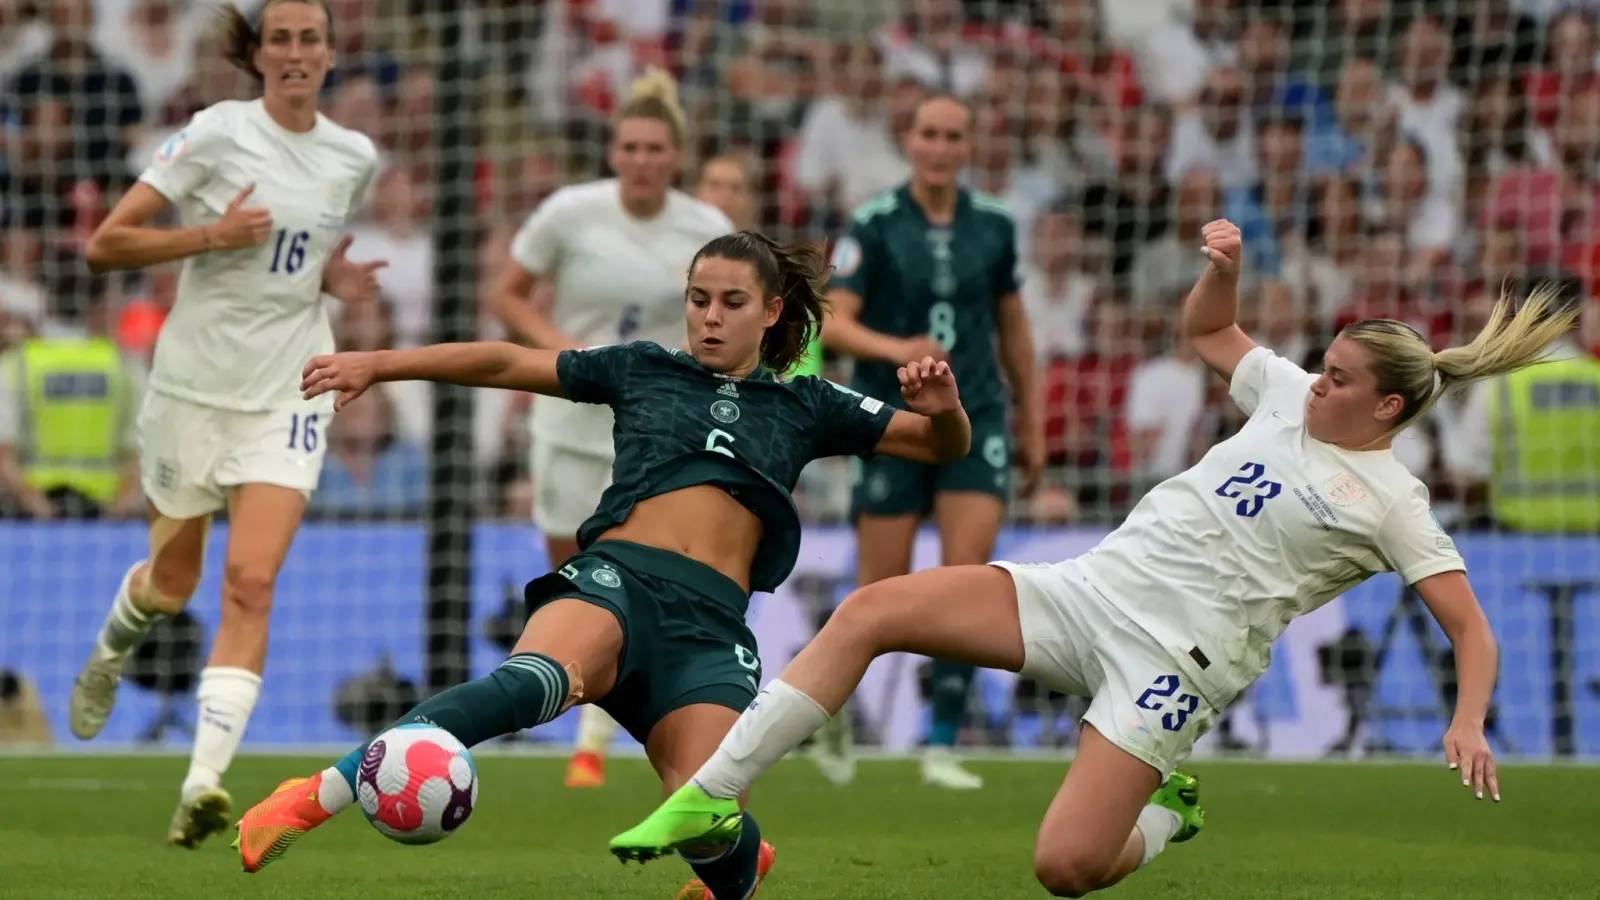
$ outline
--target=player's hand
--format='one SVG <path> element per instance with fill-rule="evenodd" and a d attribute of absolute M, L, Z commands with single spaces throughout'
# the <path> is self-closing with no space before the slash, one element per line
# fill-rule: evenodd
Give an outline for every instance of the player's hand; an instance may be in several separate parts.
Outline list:
<path fill-rule="evenodd" d="M 926 355 L 923 359 L 909 363 L 897 370 L 903 397 L 909 410 L 930 417 L 960 409 L 960 400 L 954 376 L 947 362 L 937 360 Z"/>
<path fill-rule="evenodd" d="M 1490 797 L 1497 802 L 1501 800 L 1494 758 L 1481 725 L 1453 722 L 1442 739 L 1449 768 L 1460 772 L 1463 786 L 1470 787 L 1478 799 L 1484 799 L 1486 789 Z"/>
<path fill-rule="evenodd" d="M 308 400 L 330 392 L 340 392 L 333 405 L 336 412 L 343 409 L 346 404 L 360 396 L 374 382 L 376 374 L 375 354 L 367 352 L 344 352 L 312 358 L 303 371 L 302 389 L 303 397 Z"/>
<path fill-rule="evenodd" d="M 905 365 L 926 358 L 930 358 L 936 361 L 941 361 L 947 359 L 947 354 L 943 347 L 936 340 L 929 336 L 924 335 L 900 341 L 895 354 L 897 358 L 889 361 L 897 365 Z"/>
<path fill-rule="evenodd" d="M 1204 240 L 1203 251 L 1214 267 L 1222 274 L 1235 275 L 1239 274 L 1242 255 L 1242 237 L 1239 227 L 1224 219 L 1219 219 L 1205 225 L 1202 230 Z"/>
<path fill-rule="evenodd" d="M 271 214 L 263 208 L 244 206 L 256 187 L 252 183 L 239 193 L 227 206 L 220 220 L 209 227 L 212 249 L 223 250 L 236 250 L 250 247 L 263 243 L 271 235 L 273 224 Z"/>
<path fill-rule="evenodd" d="M 353 237 L 347 234 L 338 242 L 323 270 L 322 291 L 346 302 L 365 302 L 375 299 L 381 290 L 377 272 L 388 265 L 387 260 L 381 260 L 358 263 L 348 259 L 347 252 L 353 241 Z"/>

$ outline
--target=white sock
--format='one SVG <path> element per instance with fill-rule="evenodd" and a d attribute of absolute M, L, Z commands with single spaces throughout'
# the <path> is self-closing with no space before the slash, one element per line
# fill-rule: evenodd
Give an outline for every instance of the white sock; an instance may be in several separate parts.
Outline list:
<path fill-rule="evenodd" d="M 736 722 L 713 755 L 692 779 L 711 797 L 735 799 L 749 788 L 755 779 L 825 724 L 830 717 L 829 713 L 807 695 L 779 680 L 774 680 L 765 687 Z"/>
<path fill-rule="evenodd" d="M 603 710 L 591 704 L 582 706 L 575 746 L 576 751 L 603 754 L 609 747 L 618 729 L 617 723 Z"/>
<path fill-rule="evenodd" d="M 1162 806 L 1150 804 L 1144 807 L 1136 821 L 1136 829 L 1143 834 L 1145 845 L 1141 865 L 1147 865 L 1160 853 L 1164 850 L 1169 840 L 1183 824 L 1177 812 Z"/>
<path fill-rule="evenodd" d="M 331 814 L 336 814 L 354 803 L 355 797 L 353 790 L 337 767 L 329 767 L 323 771 L 321 782 L 318 792 L 318 799 L 324 810 Z"/>
<path fill-rule="evenodd" d="M 244 669 L 228 667 L 208 667 L 201 672 L 198 691 L 198 715 L 190 768 L 181 788 L 185 795 L 196 789 L 217 787 L 239 747 L 251 714 L 259 696 L 262 682 L 259 675 Z"/>
<path fill-rule="evenodd" d="M 159 613 L 145 612 L 136 605 L 132 596 L 133 587 L 133 573 L 146 564 L 142 560 L 127 572 L 118 589 L 113 604 L 102 627 L 98 642 L 99 652 L 108 657 L 122 657 L 138 646 L 153 625 L 162 617 Z"/>

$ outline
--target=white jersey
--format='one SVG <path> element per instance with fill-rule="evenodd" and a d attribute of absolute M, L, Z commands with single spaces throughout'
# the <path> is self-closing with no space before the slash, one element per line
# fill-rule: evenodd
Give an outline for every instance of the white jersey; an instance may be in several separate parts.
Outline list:
<path fill-rule="evenodd" d="M 1409 584 L 1443 572 L 1466 569 L 1454 544 L 1431 515 L 1427 490 L 1389 451 L 1351 452 L 1310 438 L 1303 423 L 1314 376 L 1260 346 L 1242 358 L 1229 385 L 1232 398 L 1250 417 L 1238 434 L 1214 446 L 1194 467 L 1159 484 L 1142 499 L 1123 524 L 1080 560 L 1091 583 L 1168 651 L 1208 700 L 1221 710 L 1267 669 L 1273 644 L 1293 619 L 1311 612 L 1378 572 L 1395 571 Z"/>
<path fill-rule="evenodd" d="M 686 275 L 695 253 L 711 239 L 734 231 L 733 223 L 715 207 L 677 191 L 669 191 L 665 207 L 655 218 L 643 222 L 628 215 L 621 204 L 618 181 L 607 179 L 561 189 L 540 205 L 515 236 L 510 250 L 512 258 L 528 273 L 552 283 L 555 297 L 552 317 L 556 328 L 588 347 L 645 339 L 671 349 L 687 342 L 684 314 Z M 603 456 L 612 457 L 612 413 L 608 407 L 541 396 L 535 399 L 532 420 L 535 439 Z"/>
<path fill-rule="evenodd" d="M 307 133 L 293 133 L 277 125 L 259 102 L 224 101 L 202 111 L 165 144 L 140 179 L 174 203 L 186 228 L 218 222 L 229 203 L 249 185 L 256 185 L 245 205 L 269 210 L 274 227 L 266 242 L 250 248 L 205 253 L 185 259 L 174 306 L 159 335 L 150 379 L 151 390 L 203 405 L 245 411 L 263 411 L 300 401 L 300 374 L 306 360 L 334 349 L 331 329 L 320 291 L 324 265 L 345 231 L 345 219 L 360 203 L 377 169 L 378 155 L 372 141 L 319 115 L 315 127 Z"/>

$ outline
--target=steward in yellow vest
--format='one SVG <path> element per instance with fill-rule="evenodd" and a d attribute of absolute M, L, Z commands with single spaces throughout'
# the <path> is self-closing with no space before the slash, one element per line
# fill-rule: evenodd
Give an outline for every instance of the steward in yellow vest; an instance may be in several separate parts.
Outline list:
<path fill-rule="evenodd" d="M 10 427 L 0 429 L 0 468 L 0 480 L 22 482 L 7 484 L 33 515 L 44 515 L 41 497 L 93 516 L 130 504 L 121 502 L 130 478 L 137 481 L 131 437 L 132 419 L 137 409 L 138 377 L 110 338 L 64 335 L 31 338 L 0 358 L 0 388 L 7 394 L 0 400 Z"/>
<path fill-rule="evenodd" d="M 1494 520 L 1515 532 L 1600 533 L 1600 361 L 1574 347 L 1560 347 L 1549 363 L 1524 369 L 1501 379 L 1489 388 L 1488 405 L 1493 452 L 1492 471 L 1489 481 L 1489 506 Z"/>

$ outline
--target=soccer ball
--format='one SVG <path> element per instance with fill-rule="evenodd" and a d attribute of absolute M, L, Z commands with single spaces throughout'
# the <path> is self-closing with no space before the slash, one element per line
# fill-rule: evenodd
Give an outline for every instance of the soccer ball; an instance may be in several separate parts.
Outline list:
<path fill-rule="evenodd" d="M 466 747 L 449 732 L 429 724 L 407 724 L 384 731 L 369 744 L 358 770 L 357 799 L 369 821 L 382 835 L 405 844 L 431 844 L 450 836 L 465 822 L 475 805 L 479 791 L 475 764 Z"/>

